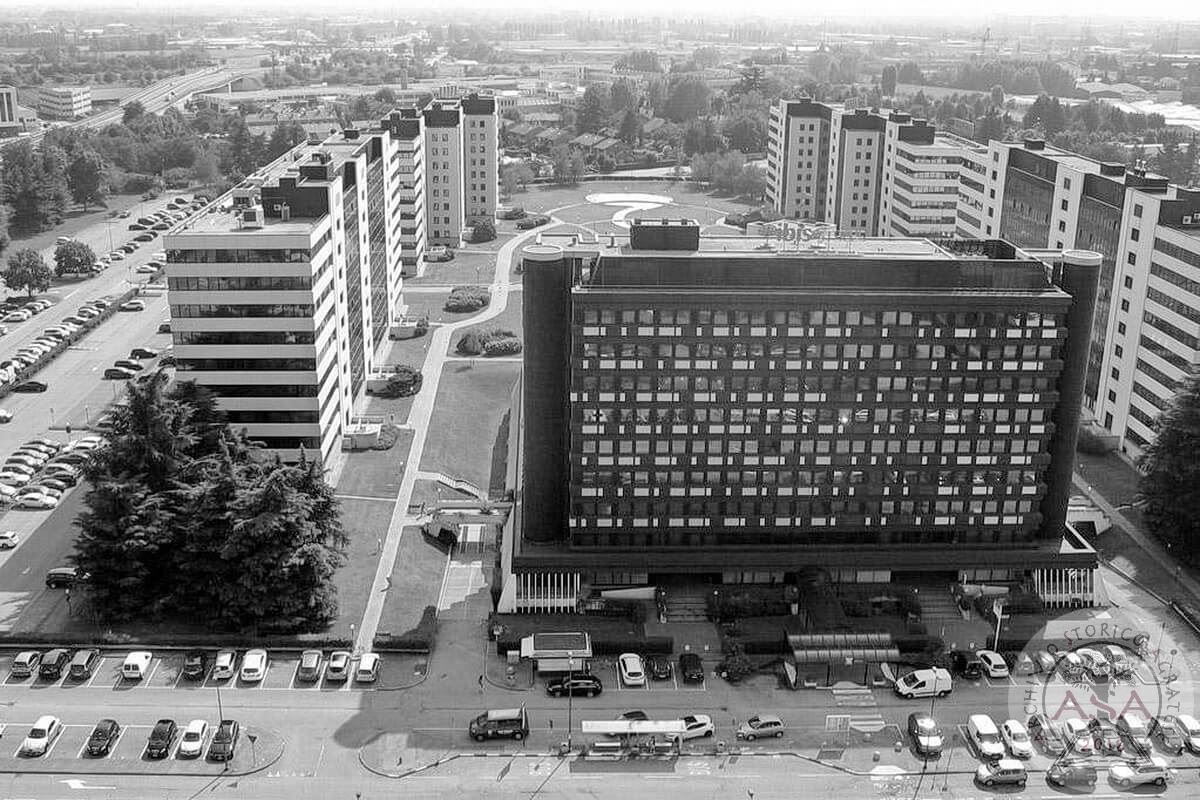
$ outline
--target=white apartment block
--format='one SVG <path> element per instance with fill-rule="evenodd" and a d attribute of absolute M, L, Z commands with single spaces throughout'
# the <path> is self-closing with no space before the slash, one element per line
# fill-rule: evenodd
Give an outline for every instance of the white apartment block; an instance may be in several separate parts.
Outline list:
<path fill-rule="evenodd" d="M 831 113 L 825 221 L 834 223 L 842 234 L 875 235 L 878 225 L 878 217 L 883 179 L 882 169 L 884 148 L 885 118 L 865 109 L 847 110 L 833 106 Z"/>
<path fill-rule="evenodd" d="M 395 141 L 386 129 L 362 131 L 350 128 L 319 144 L 302 144 L 231 192 L 232 213 L 200 215 L 164 240 L 169 266 L 168 288 L 178 375 L 211 388 L 232 425 L 291 460 L 303 449 L 330 467 L 337 462 L 344 436 L 363 397 L 367 378 L 374 372 L 396 310 L 401 305 L 399 248 L 391 236 L 389 205 L 401 181 Z"/>
<path fill-rule="evenodd" d="M 462 231 L 465 225 L 463 189 L 462 114 L 457 104 L 435 103 L 423 111 L 425 136 L 426 170 L 426 233 L 429 244 L 456 246 L 460 244 Z"/>
<path fill-rule="evenodd" d="M 828 183 L 830 176 L 831 107 L 807 99 L 795 101 L 781 100 L 771 108 L 768 127 L 767 172 L 767 199 L 774 210 L 785 218 L 820 221 L 826 220 Z"/>
<path fill-rule="evenodd" d="M 71 120 L 89 115 L 92 110 L 91 87 L 45 87 L 38 90 L 38 111 L 41 116 L 48 119 L 65 120 Z"/>
<path fill-rule="evenodd" d="M 879 236 L 946 238 L 957 235 L 957 213 L 963 151 L 973 150 L 980 154 L 985 151 L 981 146 L 957 136 L 937 133 L 932 125 L 923 120 L 911 118 L 909 114 L 893 113 L 888 116 L 885 136 L 883 196 L 880 209 Z"/>
<path fill-rule="evenodd" d="M 499 117 L 496 99 L 491 96 L 469 95 L 460 100 L 463 116 L 463 177 L 464 213 L 467 225 L 482 220 L 494 221 L 499 197 Z"/>
<path fill-rule="evenodd" d="M 399 284 L 402 275 L 420 275 L 424 273 L 426 241 L 426 176 L 425 135 L 423 129 L 423 116 L 414 108 L 406 108 L 391 114 L 382 124 L 392 138 L 393 148 L 389 158 L 395 163 L 394 182 L 389 190 L 389 197 L 395 201 L 387 203 L 388 215 L 389 245 L 394 245 L 401 265 L 394 278 L 397 284 L 396 294 L 399 294 Z"/>

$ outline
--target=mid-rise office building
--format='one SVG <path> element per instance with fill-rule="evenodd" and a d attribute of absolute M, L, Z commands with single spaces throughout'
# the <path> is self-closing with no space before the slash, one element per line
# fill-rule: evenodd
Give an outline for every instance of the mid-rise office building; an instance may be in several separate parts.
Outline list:
<path fill-rule="evenodd" d="M 303 450 L 332 466 L 377 363 L 396 311 L 402 304 L 402 243 L 396 233 L 394 203 L 405 182 L 401 143 L 412 140 L 396 118 L 374 130 L 347 129 L 318 144 L 303 144 L 246 181 L 228 196 L 231 212 L 199 215 L 165 238 L 172 331 L 180 379 L 192 379 L 213 391 L 231 424 L 291 460 Z"/>
<path fill-rule="evenodd" d="M 1095 555 L 1064 524 L 1099 266 L 1096 254 L 1068 253 L 1053 267 L 1002 241 L 849 238 L 771 243 L 755 237 L 701 237 L 695 222 L 634 222 L 628 239 L 602 237 L 598 244 L 532 245 L 524 250 L 524 370 L 521 401 L 514 410 L 522 461 L 515 478 L 518 499 L 502 606 L 516 608 L 571 608 L 581 587 L 654 585 L 671 576 L 726 583 L 786 581 L 805 568 L 824 568 L 834 581 L 1030 579 L 1048 602 L 1090 602 Z"/>
<path fill-rule="evenodd" d="M 463 228 L 479 220 L 494 220 L 499 197 L 499 121 L 494 97 L 472 94 L 451 102 L 436 101 L 423 110 L 426 159 L 426 231 L 429 243 L 456 246 L 461 240 Z"/>
<path fill-rule="evenodd" d="M 768 125 L 767 176 L 767 200 L 776 212 L 789 219 L 824 220 L 827 212 L 827 196 L 830 166 L 831 110 L 829 106 L 806 99 L 795 101 L 781 100 L 771 108 Z"/>
<path fill-rule="evenodd" d="M 499 197 L 499 120 L 496 97 L 471 94 L 460 99 L 463 116 L 464 161 L 463 170 L 464 211 L 467 224 L 471 225 L 479 221 L 494 221 Z"/>
<path fill-rule="evenodd" d="M 63 120 L 72 120 L 89 115 L 92 110 L 91 92 L 90 87 L 45 87 L 38 90 L 38 111 L 41 116 L 48 119 Z"/>
<path fill-rule="evenodd" d="M 835 107 L 831 111 L 830 153 L 828 162 L 827 203 L 824 220 L 833 223 L 839 231 L 864 235 L 874 235 L 879 223 L 880 200 L 883 183 L 883 160 L 885 133 L 885 118 L 865 109 L 845 110 Z"/>
<path fill-rule="evenodd" d="M 933 125 L 905 114 L 893 112 L 888 116 L 884 157 L 883 194 L 880 212 L 879 234 L 884 236 L 950 238 L 958 233 L 958 211 L 964 153 L 974 151 L 976 160 L 986 153 L 986 148 L 957 136 L 937 132 Z"/>

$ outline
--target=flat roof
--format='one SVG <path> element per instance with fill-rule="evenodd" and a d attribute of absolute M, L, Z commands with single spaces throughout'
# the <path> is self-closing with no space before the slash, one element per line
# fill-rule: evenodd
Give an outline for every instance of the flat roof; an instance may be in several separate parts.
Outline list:
<path fill-rule="evenodd" d="M 232 210 L 224 212 L 218 210 L 213 213 L 205 213 L 197 215 L 188 220 L 184 227 L 170 235 L 177 237 L 190 235 L 210 235 L 216 233 L 244 233 L 248 235 L 266 233 L 282 235 L 289 234 L 307 234 L 320 222 L 321 218 L 304 217 L 286 220 L 270 217 L 264 218 L 262 227 L 255 228 L 239 227 L 235 214 Z"/>

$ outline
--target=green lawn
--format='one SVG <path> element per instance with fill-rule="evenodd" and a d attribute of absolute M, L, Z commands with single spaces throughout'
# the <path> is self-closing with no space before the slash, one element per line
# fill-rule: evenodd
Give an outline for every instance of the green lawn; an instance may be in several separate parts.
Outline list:
<path fill-rule="evenodd" d="M 457 251 L 455 259 L 447 262 L 436 262 L 427 264 L 425 274 L 420 277 L 412 277 L 405 280 L 405 286 L 452 286 L 464 284 L 490 284 L 493 278 L 497 254 L 493 251 L 461 249 Z M 489 244 L 502 244 L 510 237 L 504 236 Z M 411 297 L 405 296 L 411 304 Z M 479 244 L 472 247 L 484 247 Z"/>
<path fill-rule="evenodd" d="M 489 487 L 498 471 L 502 485 L 503 470 L 496 467 L 493 462 L 502 458 L 506 451 L 507 425 L 503 424 L 509 409 L 511 391 L 519 374 L 520 364 L 513 362 L 487 362 L 484 358 L 470 362 L 449 362 L 445 368 L 441 381 L 421 466 L 423 470 L 437 471 L 470 482 L 482 488 Z"/>
<path fill-rule="evenodd" d="M 378 566 L 379 557 L 378 540 L 385 539 L 395 503 L 378 500 L 358 500 L 342 499 L 342 523 L 349 539 L 346 563 L 334 574 L 334 582 L 338 589 L 339 615 L 327 634 L 350 637 L 350 624 L 356 625 L 361 621 Z"/>
<path fill-rule="evenodd" d="M 506 308 L 500 315 L 480 324 L 471 326 L 456 332 L 449 342 L 448 349 L 449 356 L 459 356 L 455 349 L 459 340 L 471 330 L 499 328 L 511 331 L 520 339 L 524 341 L 522 322 L 522 311 L 523 291 L 510 291 L 508 297 Z M 486 357 L 480 356 L 480 360 L 486 360 Z"/>
<path fill-rule="evenodd" d="M 401 635 L 416 627 L 426 606 L 436 606 L 440 592 L 448 554 L 424 537 L 419 526 L 404 527 L 389 589 L 381 615 L 378 630 L 379 635 Z"/>
<path fill-rule="evenodd" d="M 395 444 L 387 450 L 371 450 L 347 452 L 336 490 L 338 494 L 356 496 L 394 498 L 398 492 L 413 436 L 413 431 L 402 430 Z"/>

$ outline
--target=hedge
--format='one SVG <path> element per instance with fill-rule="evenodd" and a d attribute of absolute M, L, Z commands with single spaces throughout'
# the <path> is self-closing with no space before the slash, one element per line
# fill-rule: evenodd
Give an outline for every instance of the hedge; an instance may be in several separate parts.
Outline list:
<path fill-rule="evenodd" d="M 458 286 L 453 289 L 444 306 L 446 311 L 463 313 L 477 311 L 489 304 L 490 300 L 490 292 L 486 287 L 478 286 Z"/>
<path fill-rule="evenodd" d="M 484 355 L 489 356 L 499 356 L 519 354 L 522 350 L 522 344 L 517 338 L 503 338 L 486 342 L 483 347 Z"/>
<path fill-rule="evenodd" d="M 512 331 L 499 328 L 482 328 L 468 331 L 461 336 L 456 346 L 456 352 L 465 355 L 501 355 L 521 352 L 521 344 Z"/>

